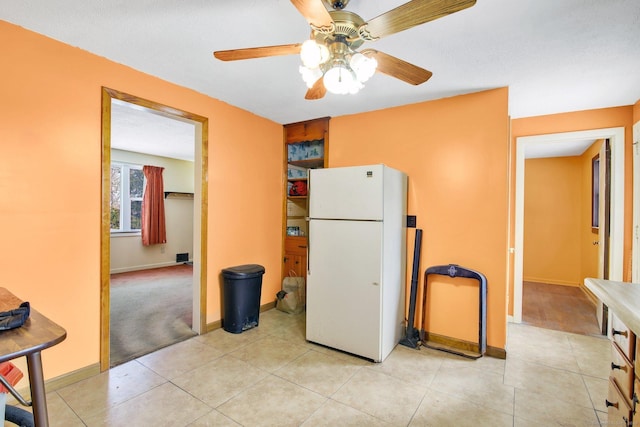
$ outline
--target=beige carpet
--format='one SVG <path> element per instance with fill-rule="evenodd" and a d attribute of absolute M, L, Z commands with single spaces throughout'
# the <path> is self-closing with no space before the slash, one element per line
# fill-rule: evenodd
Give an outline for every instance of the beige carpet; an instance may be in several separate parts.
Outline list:
<path fill-rule="evenodd" d="M 111 303 L 110 314 L 110 354 L 111 366 L 117 365 L 196 335 L 192 330 L 192 265 L 178 265 L 176 266 L 111 275 L 110 298 Z"/>

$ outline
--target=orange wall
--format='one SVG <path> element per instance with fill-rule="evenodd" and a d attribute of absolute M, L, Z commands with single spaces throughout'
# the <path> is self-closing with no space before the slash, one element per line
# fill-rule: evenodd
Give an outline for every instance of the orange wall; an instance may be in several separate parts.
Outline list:
<path fill-rule="evenodd" d="M 504 88 L 468 95 L 331 119 L 329 167 L 383 163 L 406 172 L 409 177 L 409 193 L 408 214 L 417 215 L 418 228 L 424 229 L 420 270 L 424 271 L 429 266 L 453 263 L 483 272 L 488 280 L 488 345 L 500 348 L 505 348 L 506 322 L 508 152 L 508 90 Z M 478 299 L 477 282 L 467 283 L 463 278 L 447 285 L 444 279 L 430 280 L 428 328 L 430 332 L 477 343 L 477 325 Z M 407 283 L 411 278 L 411 264 L 413 257 L 414 231 L 409 229 L 407 243 Z"/>
<path fill-rule="evenodd" d="M 634 124 L 640 121 L 640 100 L 636 102 L 633 107 L 633 122 Z"/>
<path fill-rule="evenodd" d="M 3 65 L 0 69 L 0 234 L 0 284 L 31 303 L 33 307 L 66 328 L 69 336 L 62 344 L 43 352 L 45 377 L 52 378 L 99 362 L 100 300 L 101 137 L 101 87 L 105 86 L 209 118 L 209 164 L 208 279 L 207 322 L 220 319 L 220 269 L 243 263 L 259 263 L 266 267 L 263 290 L 263 303 L 271 301 L 280 286 L 282 199 L 282 129 L 280 125 L 206 96 L 0 21 L 0 57 Z"/>
<path fill-rule="evenodd" d="M 0 40 L 11 41 L 0 45 L 3 66 L 0 70 L 0 219 L 0 285 L 8 288 L 68 330 L 67 341 L 43 353 L 46 379 L 99 362 L 100 262 L 101 86 L 105 86 L 209 118 L 209 164 L 208 279 L 207 322 L 220 319 L 220 269 L 241 263 L 260 263 L 266 267 L 262 303 L 269 301 L 280 287 L 282 198 L 282 126 L 206 96 L 0 21 Z M 418 215 L 418 226 L 424 230 L 421 270 L 432 265 L 455 263 L 484 272 L 489 281 L 489 345 L 504 349 L 506 338 L 509 150 L 507 88 L 333 119 L 331 127 L 330 167 L 383 162 L 409 173 L 409 213 Z M 471 341 L 476 339 L 477 292 L 475 286 L 457 283 L 440 286 L 437 280 L 430 297 L 429 331 Z M 513 136 L 630 125 L 636 106 L 513 120 Z M 409 232 L 407 260 L 412 260 L 413 233 Z M 629 217 L 630 230 L 630 185 L 627 185 Z"/>
<path fill-rule="evenodd" d="M 531 159 L 525 161 L 524 207 L 523 278 L 526 281 L 577 286 L 581 280 L 581 252 L 580 223 L 582 192 L 582 165 L 579 156 Z"/>
<path fill-rule="evenodd" d="M 511 120 L 511 134 L 512 176 L 515 176 L 515 149 L 517 137 L 607 128 L 620 127 L 625 127 L 625 196 L 624 233 L 625 237 L 624 248 L 624 266 L 629 265 L 631 253 L 632 207 L 632 158 L 631 154 L 632 142 L 633 106 L 616 107 L 582 111 L 517 119 Z M 510 208 L 512 225 L 515 220 L 515 179 L 511 184 L 511 204 Z M 511 274 L 509 286 L 509 295 L 513 295 L 513 278 Z M 509 313 L 513 314 L 513 299 L 509 300 Z M 514 226 L 510 231 L 510 241 L 514 242 Z M 629 280 L 628 274 L 625 274 L 624 280 Z"/>
<path fill-rule="evenodd" d="M 592 243 L 598 240 L 598 232 L 591 227 L 592 158 L 599 152 L 603 140 L 598 140 L 580 156 L 534 159 L 525 160 L 524 252 L 523 257 L 523 280 L 528 281 L 577 286 L 581 285 L 585 277 L 598 277 L 598 247 Z"/>

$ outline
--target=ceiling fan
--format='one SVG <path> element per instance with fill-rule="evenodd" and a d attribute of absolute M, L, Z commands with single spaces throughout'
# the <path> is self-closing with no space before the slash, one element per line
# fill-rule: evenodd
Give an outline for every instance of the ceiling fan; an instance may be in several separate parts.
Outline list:
<path fill-rule="evenodd" d="M 313 100 L 323 98 L 327 91 L 340 94 L 356 93 L 376 71 L 415 85 L 423 84 L 433 75 L 430 71 L 374 49 L 357 50 L 366 42 L 375 40 L 445 16 L 473 6 L 477 0 L 412 0 L 374 18 L 366 22 L 355 13 L 344 10 L 349 0 L 290 0 L 311 26 L 311 38 L 303 43 L 228 50 L 214 52 L 215 57 L 224 61 L 240 60 L 283 55 L 300 54 L 303 64 L 300 69 L 303 79 L 309 88 L 304 98 Z M 325 4 L 334 10 L 329 11 Z"/>

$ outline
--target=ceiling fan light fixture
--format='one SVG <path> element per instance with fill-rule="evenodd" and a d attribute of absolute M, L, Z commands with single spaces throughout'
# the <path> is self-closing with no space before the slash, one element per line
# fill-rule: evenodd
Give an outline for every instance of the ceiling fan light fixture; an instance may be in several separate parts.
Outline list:
<path fill-rule="evenodd" d="M 321 64 L 325 62 L 329 59 L 330 54 L 327 48 L 324 44 L 318 44 L 314 39 L 309 39 L 304 42 L 301 47 L 300 53 L 301 59 L 305 67 L 310 69 L 317 68 Z"/>
<path fill-rule="evenodd" d="M 366 82 L 370 78 L 374 75 L 377 67 L 377 60 L 374 58 L 370 58 L 360 53 L 355 53 L 350 60 L 350 66 L 356 74 L 358 80 L 362 83 Z"/>
<path fill-rule="evenodd" d="M 298 68 L 303 80 L 306 84 L 308 88 L 312 88 L 313 86 L 323 75 L 322 71 L 318 68 L 309 68 L 302 65 Z"/>
<path fill-rule="evenodd" d="M 324 74 L 323 81 L 325 88 L 330 92 L 336 94 L 356 94 L 363 85 L 357 80 L 355 73 L 345 64 L 340 61 L 336 61 Z"/>

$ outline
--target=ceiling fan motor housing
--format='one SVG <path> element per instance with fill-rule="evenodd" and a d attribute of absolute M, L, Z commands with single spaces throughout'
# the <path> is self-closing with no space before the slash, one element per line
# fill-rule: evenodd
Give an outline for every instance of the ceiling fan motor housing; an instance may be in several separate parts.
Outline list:
<path fill-rule="evenodd" d="M 344 9 L 349 2 L 349 0 L 325 0 L 325 2 L 335 10 L 340 10 Z"/>
<path fill-rule="evenodd" d="M 328 46 L 336 41 L 346 43 L 350 48 L 355 50 L 365 42 L 359 35 L 359 30 L 366 22 L 357 14 L 347 11 L 338 10 L 329 12 L 334 23 L 333 32 L 329 33 L 314 31 L 314 38 L 319 41 L 323 41 Z"/>

